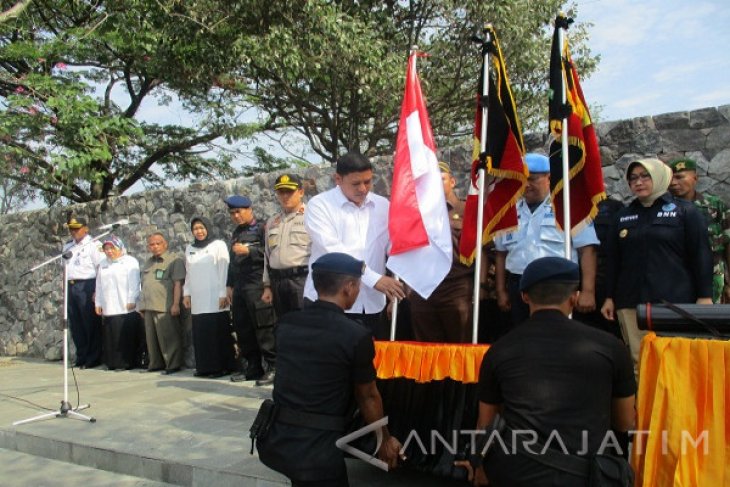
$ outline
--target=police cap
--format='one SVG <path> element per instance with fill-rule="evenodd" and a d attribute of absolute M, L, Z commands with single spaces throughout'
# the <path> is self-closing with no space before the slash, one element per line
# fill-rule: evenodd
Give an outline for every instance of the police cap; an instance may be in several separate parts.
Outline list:
<path fill-rule="evenodd" d="M 298 175 L 285 173 L 279 176 L 276 181 L 274 185 L 274 190 L 284 189 L 287 190 L 296 190 L 301 189 L 302 185 L 301 179 Z"/>
<path fill-rule="evenodd" d="M 333 252 L 320 256 L 312 265 L 312 270 L 315 271 L 349 275 L 357 277 L 361 277 L 363 273 L 365 265 L 363 261 L 358 260 L 348 254 L 337 252 Z"/>
<path fill-rule="evenodd" d="M 535 260 L 528 265 L 522 275 L 520 282 L 520 291 L 528 291 L 530 287 L 538 283 L 547 282 L 573 282 L 578 283 L 580 280 L 579 266 L 575 263 L 562 257 L 543 257 Z"/>
<path fill-rule="evenodd" d="M 74 218 L 70 218 L 66 224 L 69 229 L 73 229 L 74 230 L 82 228 L 87 226 L 87 221 L 85 220 L 86 219 L 73 217 Z"/>

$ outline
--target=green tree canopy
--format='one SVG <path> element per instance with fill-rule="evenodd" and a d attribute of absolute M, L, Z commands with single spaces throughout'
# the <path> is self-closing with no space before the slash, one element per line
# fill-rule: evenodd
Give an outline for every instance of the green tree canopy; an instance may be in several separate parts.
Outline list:
<path fill-rule="evenodd" d="M 0 174 L 37 188 L 49 202 L 61 197 L 74 201 L 87 201 L 122 193 L 139 180 L 152 185 L 175 179 L 232 176 L 235 151 L 211 151 L 216 145 L 228 148 L 265 130 L 292 129 L 307 138 L 314 152 L 329 162 L 350 148 L 372 155 L 393 152 L 408 51 L 413 43 L 430 56 L 418 64 L 435 133 L 441 137 L 470 133 L 474 112 L 474 96 L 480 63 L 479 50 L 469 39 L 487 22 L 493 23 L 499 35 L 524 128 L 535 129 L 546 117 L 548 64 L 552 21 L 559 9 L 570 7 L 565 0 L 460 0 L 35 0 L 18 15 L 0 25 L 0 139 Z M 143 108 L 178 100 L 191 115 L 190 123 L 155 123 L 145 118 Z M 577 23 L 570 30 L 572 50 L 585 76 L 594 69 L 596 61 L 587 50 L 585 26 Z M 244 113 L 258 113 L 257 123 L 244 123 Z M 13 6 L 13 2 L 0 0 L 3 11 Z M 258 164 L 270 160 L 256 152 Z"/>
<path fill-rule="evenodd" d="M 241 93 L 224 89 L 218 80 L 231 70 L 235 57 L 219 48 L 239 32 L 208 29 L 174 11 L 177 3 L 148 0 L 83 1 L 79 0 L 35 0 L 18 17 L 0 24 L 0 98 L 4 107 L 0 115 L 0 171 L 4 177 L 15 179 L 41 191 L 49 203 L 61 197 L 74 201 L 88 201 L 122 193 L 139 180 L 156 186 L 167 180 L 234 175 L 231 152 L 209 152 L 219 143 L 230 144 L 273 125 L 241 122 L 243 112 L 252 107 Z M 144 109 L 176 99 L 191 113 L 191 123 L 154 123 L 141 117 Z M 227 2 L 197 2 L 206 5 L 212 15 L 230 11 Z"/>

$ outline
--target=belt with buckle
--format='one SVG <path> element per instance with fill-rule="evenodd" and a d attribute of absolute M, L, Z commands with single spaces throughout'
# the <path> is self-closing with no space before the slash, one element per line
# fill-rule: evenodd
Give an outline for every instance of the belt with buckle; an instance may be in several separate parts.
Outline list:
<path fill-rule="evenodd" d="M 93 280 L 95 279 L 91 278 L 89 279 L 72 279 L 68 280 L 69 285 L 79 284 Z"/>
<path fill-rule="evenodd" d="M 277 279 L 289 278 L 294 277 L 307 275 L 309 270 L 307 266 L 300 266 L 284 269 L 269 269 L 269 273 L 270 277 Z"/>

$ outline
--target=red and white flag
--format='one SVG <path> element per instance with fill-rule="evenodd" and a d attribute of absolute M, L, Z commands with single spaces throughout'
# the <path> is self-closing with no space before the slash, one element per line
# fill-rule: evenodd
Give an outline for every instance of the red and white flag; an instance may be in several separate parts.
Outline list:
<path fill-rule="evenodd" d="M 428 298 L 436 287 L 441 283 L 451 268 L 453 256 L 451 233 L 442 180 L 436 153 L 436 148 L 431 127 L 416 70 L 416 55 L 415 51 L 409 58 L 405 89 L 397 137 L 389 215 L 389 231 L 391 246 L 387 267 L 423 297 Z"/>

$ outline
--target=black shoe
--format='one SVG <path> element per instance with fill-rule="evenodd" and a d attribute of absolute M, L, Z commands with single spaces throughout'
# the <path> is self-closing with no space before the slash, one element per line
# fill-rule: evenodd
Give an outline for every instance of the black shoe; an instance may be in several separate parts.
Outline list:
<path fill-rule="evenodd" d="M 193 375 L 195 376 L 193 377 L 207 377 L 211 374 L 207 373 L 201 372 L 196 371 Z"/>
<path fill-rule="evenodd" d="M 101 365 L 101 362 L 94 362 L 83 365 L 82 368 L 90 369 L 88 368 L 95 368 Z"/>
<path fill-rule="evenodd" d="M 156 368 L 152 368 L 141 371 L 143 372 L 155 372 L 162 371 L 163 369 L 163 367 L 160 367 Z M 177 370 L 179 370 L 178 368 Z"/>
<path fill-rule="evenodd" d="M 180 367 L 176 367 L 178 368 L 167 369 L 162 372 L 163 375 L 170 375 L 178 372 L 182 369 Z"/>
<path fill-rule="evenodd" d="M 225 371 L 218 371 L 208 374 L 209 379 L 210 378 L 218 378 L 222 377 L 227 374 L 226 373 Z"/>
<path fill-rule="evenodd" d="M 263 368 L 259 367 L 257 368 L 254 367 L 246 369 L 246 370 L 244 374 L 246 378 L 246 380 L 257 380 L 262 378 L 264 374 L 264 372 Z"/>
<path fill-rule="evenodd" d="M 271 385 L 274 383 L 275 373 L 275 369 L 271 369 L 264 374 L 262 376 L 259 380 L 256 380 L 256 385 L 258 386 L 262 386 Z"/>
<path fill-rule="evenodd" d="M 233 374 L 232 374 L 230 378 L 231 382 L 242 382 L 247 380 L 246 375 L 242 372 L 237 372 Z"/>

